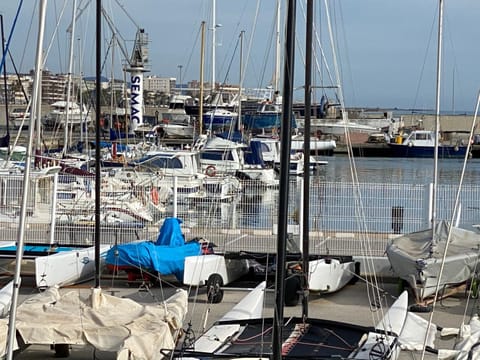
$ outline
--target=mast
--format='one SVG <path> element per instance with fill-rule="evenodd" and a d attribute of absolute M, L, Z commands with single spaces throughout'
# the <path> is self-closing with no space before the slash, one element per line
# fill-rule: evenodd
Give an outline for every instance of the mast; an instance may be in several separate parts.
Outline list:
<path fill-rule="evenodd" d="M 432 201 L 432 215 L 431 224 L 433 231 L 433 235 L 436 224 L 436 216 L 437 194 L 438 172 L 438 156 L 439 144 L 440 122 L 440 102 L 441 80 L 442 48 L 442 42 L 443 33 L 442 35 L 443 25 L 443 0 L 439 0 L 439 9 L 438 32 L 437 60 L 436 87 L 436 102 L 435 125 L 435 137 L 434 160 L 433 188 Z"/>
<path fill-rule="evenodd" d="M 69 66 L 67 78 L 67 85 L 66 110 L 64 128 L 64 146 L 62 151 L 62 155 L 66 156 L 67 151 L 69 143 L 69 129 L 70 111 L 71 93 L 71 89 L 73 66 L 73 59 L 74 41 L 76 22 L 76 0 L 73 1 L 72 18 L 72 24 L 69 28 L 70 32 L 70 38 L 69 61 Z M 73 124 L 72 127 L 70 130 L 73 130 Z"/>
<path fill-rule="evenodd" d="M 7 87 L 6 70 L 6 61 L 3 64 L 3 70 L 4 92 L 5 106 L 6 124 L 6 128 L 7 134 L 6 132 L 7 144 L 7 154 L 9 158 L 10 156 L 11 151 L 10 146 L 10 137 L 9 126 L 8 93 Z M 0 15 L 1 38 L 2 44 L 2 59 L 6 59 L 6 55 L 5 42 L 4 31 L 3 16 L 1 13 Z"/>
<path fill-rule="evenodd" d="M 286 271 L 285 267 L 288 215 L 289 179 L 291 140 L 291 124 L 293 93 L 294 63 L 295 37 L 295 20 L 296 0 L 289 0 L 287 11 L 286 38 L 284 66 L 283 95 L 282 109 L 281 140 L 280 174 L 279 195 L 278 229 L 277 242 L 277 259 L 275 291 L 275 306 L 272 338 L 273 336 L 272 351 L 273 359 L 282 359 L 282 332 L 284 312 L 283 309 L 285 293 L 285 279 Z"/>
<path fill-rule="evenodd" d="M 305 70 L 305 106 L 304 129 L 304 167 L 303 190 L 303 205 L 302 241 L 303 273 L 305 277 L 304 282 L 304 288 L 302 304 L 302 313 L 304 317 L 308 317 L 308 298 L 309 258 L 309 214 L 310 180 L 310 148 L 311 114 L 311 104 L 312 90 L 311 85 L 313 34 L 313 0 L 307 0 L 306 25 L 306 47 Z"/>
<path fill-rule="evenodd" d="M 31 164 L 35 117 L 37 113 L 38 102 L 40 101 L 39 94 L 41 82 L 41 71 L 43 40 L 45 28 L 45 20 L 47 0 L 41 0 L 39 7 L 39 24 L 37 38 L 36 58 L 34 83 L 32 95 L 32 110 L 30 115 L 29 134 L 27 147 L 23 182 L 21 210 L 19 220 L 19 224 L 17 236 L 17 247 L 13 289 L 11 306 L 10 310 L 7 343 L 7 359 L 12 360 L 16 335 L 16 315 L 18 303 L 19 291 L 21 283 L 21 266 L 24 248 L 24 242 L 27 213 L 27 204 L 29 187 Z M 40 121 L 39 117 L 37 120 Z"/>
<path fill-rule="evenodd" d="M 238 104 L 238 114 L 237 127 L 238 131 L 242 131 L 242 120 L 241 116 L 242 106 L 242 97 L 243 75 L 243 40 L 245 31 L 243 29 L 240 33 L 240 56 L 239 67 L 240 79 L 239 83 Z"/>
<path fill-rule="evenodd" d="M 199 132 L 200 136 L 203 132 L 203 128 L 202 130 L 203 124 L 203 107 L 204 85 L 204 59 L 205 27 L 205 21 L 202 21 L 201 26 L 201 43 L 200 66 L 200 92 L 199 99 L 200 97 L 199 103 L 200 101 L 199 108 Z"/>
<path fill-rule="evenodd" d="M 281 22 L 280 18 L 281 10 L 281 4 L 280 0 L 277 0 L 276 7 L 276 27 L 275 50 L 275 65 L 273 82 L 273 86 L 274 92 L 272 101 L 276 103 L 277 94 L 279 90 L 280 79 L 281 45 L 280 40 Z"/>
<path fill-rule="evenodd" d="M 212 0 L 212 78 L 212 83 L 211 88 L 212 86 L 212 93 L 215 89 L 215 82 L 216 80 L 215 76 L 216 60 L 216 26 L 217 28 L 216 19 L 216 0 Z"/>
<path fill-rule="evenodd" d="M 94 285 L 95 289 L 100 289 L 100 225 L 101 219 L 100 214 L 101 204 L 100 199 L 101 194 L 100 190 L 101 186 L 101 180 L 100 161 L 101 157 L 100 144 L 100 134 L 101 90 L 101 69 L 102 65 L 101 52 L 101 47 L 102 39 L 101 28 L 102 0 L 96 0 L 96 66 L 95 99 L 96 104 L 95 113 L 95 226 L 94 239 L 95 261 L 95 268 Z"/>

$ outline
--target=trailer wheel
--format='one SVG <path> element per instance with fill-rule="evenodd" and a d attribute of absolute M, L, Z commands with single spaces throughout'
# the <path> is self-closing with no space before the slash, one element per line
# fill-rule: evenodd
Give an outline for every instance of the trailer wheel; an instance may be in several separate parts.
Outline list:
<path fill-rule="evenodd" d="M 70 353 L 70 348 L 69 344 L 54 344 L 55 356 L 57 358 L 65 358 L 69 357 Z"/>
<path fill-rule="evenodd" d="M 224 292 L 222 289 L 223 284 L 223 280 L 221 276 L 218 274 L 213 274 L 208 277 L 207 284 L 206 283 L 207 289 L 207 298 L 210 304 L 211 303 L 219 303 L 221 302 L 223 298 Z"/>

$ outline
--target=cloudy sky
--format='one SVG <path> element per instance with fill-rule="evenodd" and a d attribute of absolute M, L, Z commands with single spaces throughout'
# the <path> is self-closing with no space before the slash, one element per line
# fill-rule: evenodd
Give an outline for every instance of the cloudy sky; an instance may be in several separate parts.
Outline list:
<path fill-rule="evenodd" d="M 316 0 L 315 28 L 316 32 L 314 85 L 329 85 L 328 73 L 335 77 L 335 63 L 339 71 L 346 106 L 431 109 L 435 107 L 436 63 L 438 16 L 438 0 L 336 0 L 330 1 Z M 137 28 L 144 28 L 149 37 L 150 75 L 181 78 L 183 82 L 199 78 L 200 66 L 201 22 L 205 21 L 205 80 L 212 80 L 212 48 L 213 0 L 103 0 L 105 11 L 111 21 L 111 29 L 104 21 L 103 42 L 105 61 L 104 75 L 120 77 L 126 53 L 130 55 Z M 276 0 L 216 0 L 215 81 L 239 84 L 240 50 L 243 49 L 244 87 L 263 87 L 269 85 L 274 73 Z M 473 0 L 444 0 L 444 15 L 441 89 L 441 106 L 444 111 L 470 112 L 474 110 L 480 83 L 478 36 L 480 32 L 476 24 L 480 15 L 480 2 Z M 3 16 L 5 39 L 11 38 L 9 48 L 19 72 L 27 72 L 33 68 L 38 26 L 38 0 L 23 0 L 17 24 L 12 32 L 12 26 L 20 0 L 3 1 L 0 12 Z M 44 48 L 46 68 L 54 72 L 67 72 L 70 35 L 66 30 L 72 18 L 73 0 L 48 0 Z M 80 12 L 75 30 L 75 73 L 94 75 L 95 53 L 95 1 L 76 0 Z M 295 98 L 303 97 L 305 37 L 305 0 L 297 0 L 296 53 Z M 114 31 L 120 44 L 107 50 Z M 330 38 L 336 45 L 336 58 L 331 53 Z M 11 63 L 7 61 L 7 71 L 14 71 Z M 326 3 L 330 19 L 330 28 L 326 16 Z M 244 35 L 241 47 L 239 41 L 242 30 Z M 320 48 L 325 53 L 324 61 L 320 55 Z M 287 1 L 283 0 L 281 4 L 284 9 Z M 320 96 L 322 91 L 317 89 L 316 96 Z"/>

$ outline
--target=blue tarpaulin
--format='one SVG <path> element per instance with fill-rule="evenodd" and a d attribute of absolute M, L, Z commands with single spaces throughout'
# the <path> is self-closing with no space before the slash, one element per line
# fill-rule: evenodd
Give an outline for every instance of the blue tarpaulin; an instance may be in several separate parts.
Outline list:
<path fill-rule="evenodd" d="M 143 241 L 117 245 L 111 248 L 107 253 L 105 261 L 107 265 L 112 265 L 119 268 L 131 267 L 137 269 L 143 269 L 160 273 L 162 275 L 175 275 L 179 281 L 183 281 L 184 261 L 186 256 L 201 255 L 201 248 L 198 241 L 191 241 L 186 244 L 180 226 L 181 220 L 177 218 L 166 218 L 161 228 L 156 242 L 148 241 Z"/>

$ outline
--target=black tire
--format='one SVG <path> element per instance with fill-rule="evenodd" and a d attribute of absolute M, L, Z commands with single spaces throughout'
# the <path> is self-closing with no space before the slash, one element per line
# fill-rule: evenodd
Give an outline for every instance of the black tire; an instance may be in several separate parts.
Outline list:
<path fill-rule="evenodd" d="M 301 283 L 300 276 L 292 276 L 288 278 L 287 279 L 285 285 L 285 298 L 284 302 L 286 306 L 295 306 L 299 303 L 300 297 Z"/>
<path fill-rule="evenodd" d="M 428 313 L 432 311 L 432 306 L 428 305 L 415 304 L 411 304 L 408 310 L 412 312 L 423 313 Z"/>
<path fill-rule="evenodd" d="M 70 353 L 70 348 L 69 344 L 54 344 L 55 356 L 57 358 L 65 358 L 69 357 Z"/>
<path fill-rule="evenodd" d="M 219 303 L 223 300 L 224 292 L 222 288 L 223 286 L 223 281 L 222 277 L 218 274 L 212 274 L 208 279 L 206 284 L 207 290 L 207 298 L 209 303 Z"/>

